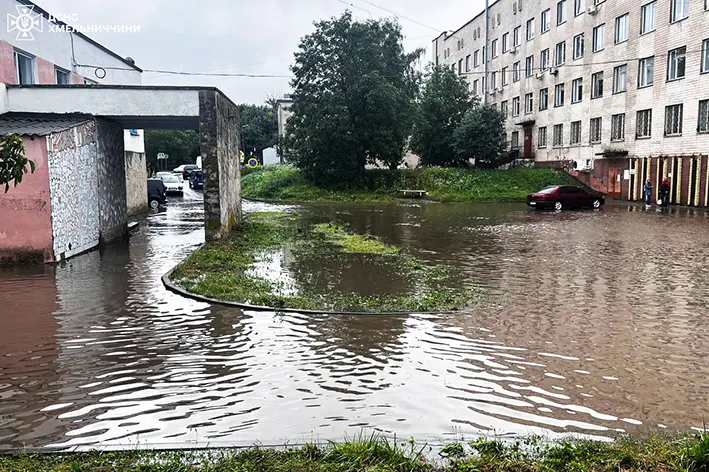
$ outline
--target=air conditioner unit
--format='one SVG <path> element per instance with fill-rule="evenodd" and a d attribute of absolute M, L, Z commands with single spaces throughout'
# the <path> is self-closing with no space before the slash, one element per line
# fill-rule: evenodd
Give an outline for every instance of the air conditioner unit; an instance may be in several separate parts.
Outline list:
<path fill-rule="evenodd" d="M 592 5 L 588 7 L 587 12 L 588 14 L 593 15 L 597 13 L 598 9 L 599 8 L 595 5 Z"/>
<path fill-rule="evenodd" d="M 544 72 L 543 70 L 538 72 L 537 73 L 536 75 L 537 79 L 542 79 L 544 76 Z"/>
<path fill-rule="evenodd" d="M 558 73 L 558 68 L 554 67 L 551 67 L 549 70 L 550 74 L 555 75 L 559 74 Z"/>

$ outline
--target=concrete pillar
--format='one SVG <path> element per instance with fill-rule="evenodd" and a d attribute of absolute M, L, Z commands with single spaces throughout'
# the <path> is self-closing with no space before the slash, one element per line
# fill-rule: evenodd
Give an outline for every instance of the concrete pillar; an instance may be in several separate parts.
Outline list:
<path fill-rule="evenodd" d="M 241 217 L 240 176 L 238 120 L 238 107 L 217 90 L 201 90 L 199 94 L 200 114 L 199 118 L 200 148 L 204 178 L 205 234 L 207 241 L 219 239 L 238 227 Z"/>

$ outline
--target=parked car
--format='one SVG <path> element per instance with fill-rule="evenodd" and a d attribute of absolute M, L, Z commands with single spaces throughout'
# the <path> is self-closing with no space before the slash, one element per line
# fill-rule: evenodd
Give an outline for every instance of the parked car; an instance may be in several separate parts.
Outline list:
<path fill-rule="evenodd" d="M 198 169 L 199 168 L 195 165 L 188 164 L 186 165 L 182 165 L 174 169 L 173 171 L 175 174 L 179 174 L 181 175 L 183 180 L 189 180 L 189 178 L 194 171 Z"/>
<path fill-rule="evenodd" d="M 155 178 L 158 179 L 162 180 L 165 177 L 170 177 L 174 176 L 174 174 L 170 172 L 165 171 L 161 171 L 156 173 Z"/>
<path fill-rule="evenodd" d="M 162 182 L 163 182 L 166 188 L 166 195 L 183 195 L 183 183 L 178 176 L 172 175 L 170 176 L 166 176 L 162 178 Z"/>
<path fill-rule="evenodd" d="M 148 201 L 150 208 L 158 209 L 163 206 L 167 203 L 167 199 L 165 195 L 166 191 L 166 187 L 161 179 L 148 179 L 147 183 L 148 191 Z"/>
<path fill-rule="evenodd" d="M 545 188 L 535 193 L 529 194 L 527 200 L 529 206 L 537 209 L 552 208 L 558 211 L 563 209 L 588 207 L 597 209 L 605 204 L 605 197 L 602 193 L 575 186 L 563 185 L 558 185 Z"/>
<path fill-rule="evenodd" d="M 193 171 L 189 179 L 189 187 L 192 189 L 203 189 L 203 172 L 201 169 L 197 169 Z"/>

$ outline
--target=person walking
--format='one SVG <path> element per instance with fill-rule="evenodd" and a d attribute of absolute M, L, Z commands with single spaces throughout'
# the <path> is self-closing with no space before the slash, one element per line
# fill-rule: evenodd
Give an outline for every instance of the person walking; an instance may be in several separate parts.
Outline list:
<path fill-rule="evenodd" d="M 653 186 L 650 180 L 651 179 L 648 179 L 644 187 L 646 205 L 649 207 L 652 203 L 653 190 Z"/>
<path fill-rule="evenodd" d="M 671 189 L 671 183 L 669 177 L 665 177 L 665 178 L 661 183 L 659 188 L 660 200 L 660 206 L 667 206 L 669 202 Z"/>

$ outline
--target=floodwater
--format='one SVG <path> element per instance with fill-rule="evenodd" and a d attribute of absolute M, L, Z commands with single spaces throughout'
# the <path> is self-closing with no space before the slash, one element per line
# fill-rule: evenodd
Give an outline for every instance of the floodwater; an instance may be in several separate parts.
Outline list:
<path fill-rule="evenodd" d="M 201 197 L 191 192 L 164 211 L 147 216 L 129 243 L 114 245 L 60 265 L 0 272 L 0 448 L 41 447 L 183 447 L 297 443 L 310 440 L 339 439 L 364 431 L 434 442 L 482 434 L 609 437 L 618 431 L 640 434 L 652 429 L 685 430 L 702 426 L 709 414 L 709 219 L 707 213 L 684 210 L 659 213 L 632 206 L 610 206 L 598 212 L 534 213 L 519 205 L 413 204 L 381 206 L 314 206 L 306 211 L 314 217 L 336 219 L 361 232 L 368 231 L 427 260 L 449 263 L 462 271 L 466 284 L 481 289 L 485 296 L 474 309 L 453 315 L 369 316 L 306 315 L 243 311 L 184 299 L 163 289 L 159 278 L 203 242 Z M 343 286 L 371 287 L 385 276 L 365 273 L 352 265 L 331 274 Z M 245 203 L 245 211 L 279 208 L 271 205 Z"/>

